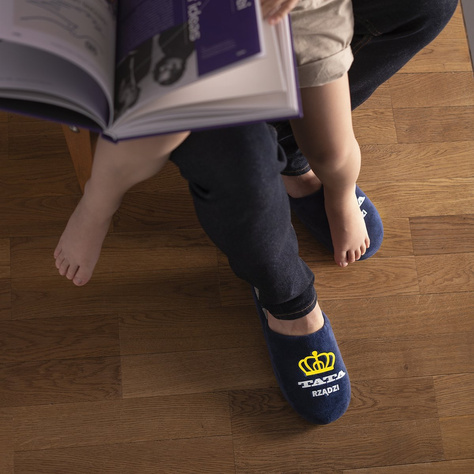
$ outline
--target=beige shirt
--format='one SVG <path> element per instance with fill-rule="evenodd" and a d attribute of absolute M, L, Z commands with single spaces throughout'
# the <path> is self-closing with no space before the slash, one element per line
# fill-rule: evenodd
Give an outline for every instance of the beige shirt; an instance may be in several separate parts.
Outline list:
<path fill-rule="evenodd" d="M 297 59 L 300 87 L 310 87 L 322 85 L 336 80 L 349 70 L 353 57 L 350 46 L 354 26 L 352 4 L 351 0 L 299 0 L 298 4 L 291 13 L 291 20 L 295 54 Z"/>

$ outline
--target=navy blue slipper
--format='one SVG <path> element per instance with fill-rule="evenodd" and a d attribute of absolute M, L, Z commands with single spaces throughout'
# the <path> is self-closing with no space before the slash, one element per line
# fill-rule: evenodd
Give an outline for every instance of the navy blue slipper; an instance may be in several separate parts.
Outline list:
<path fill-rule="evenodd" d="M 291 208 L 293 212 L 309 230 L 316 240 L 326 247 L 331 253 L 334 252 L 329 225 L 326 214 L 324 202 L 324 193 L 322 188 L 317 192 L 302 198 L 293 198 L 289 196 Z M 357 185 L 356 188 L 356 194 L 361 211 L 363 215 L 370 240 L 370 246 L 360 260 L 368 259 L 378 251 L 383 241 L 383 224 L 380 216 L 376 208 L 370 200 Z"/>
<path fill-rule="evenodd" d="M 323 314 L 325 322 L 323 328 L 312 334 L 305 336 L 285 336 L 271 330 L 268 326 L 266 312 L 260 305 L 255 289 L 253 294 L 258 313 L 261 321 L 274 373 L 283 394 L 293 409 L 309 422 L 320 425 L 328 424 L 336 420 L 345 413 L 349 405 L 351 395 L 350 380 L 328 318 Z"/>

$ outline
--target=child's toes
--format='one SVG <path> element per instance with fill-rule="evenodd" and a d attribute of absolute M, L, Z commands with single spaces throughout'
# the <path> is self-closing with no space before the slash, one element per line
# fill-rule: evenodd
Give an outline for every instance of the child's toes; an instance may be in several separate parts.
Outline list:
<path fill-rule="evenodd" d="M 55 258 L 55 265 L 58 270 L 60 270 L 62 263 L 63 265 L 64 260 L 64 256 L 60 255 Z"/>
<path fill-rule="evenodd" d="M 63 259 L 57 268 L 58 268 L 59 274 L 62 276 L 66 276 L 67 272 L 68 273 L 70 266 L 69 261 L 65 258 L 63 258 Z"/>
<path fill-rule="evenodd" d="M 65 275 L 68 280 L 72 280 L 74 279 L 79 268 L 77 265 L 69 265 L 69 267 Z"/>
<path fill-rule="evenodd" d="M 351 250 L 347 252 L 347 260 L 349 264 L 352 263 L 353 263 L 360 258 L 359 250 Z"/>
<path fill-rule="evenodd" d="M 335 252 L 334 255 L 334 259 L 337 265 L 343 268 L 347 266 L 348 266 L 349 263 L 348 252 L 344 252 L 340 251 L 342 252 Z"/>
<path fill-rule="evenodd" d="M 86 284 L 90 279 L 92 275 L 92 272 L 85 268 L 79 267 L 73 279 L 73 283 L 77 286 L 82 286 Z"/>

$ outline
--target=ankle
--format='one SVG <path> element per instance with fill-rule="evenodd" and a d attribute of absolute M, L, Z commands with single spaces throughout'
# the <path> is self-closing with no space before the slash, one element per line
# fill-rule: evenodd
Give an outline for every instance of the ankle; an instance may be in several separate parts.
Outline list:
<path fill-rule="evenodd" d="M 310 171 L 302 175 L 293 176 L 281 175 L 287 192 L 292 198 L 299 198 L 307 196 L 313 194 L 321 188 L 321 182 L 313 172 Z"/>
<path fill-rule="evenodd" d="M 91 216 L 98 218 L 102 217 L 104 220 L 109 219 L 113 216 L 120 206 L 123 198 L 122 194 L 115 192 L 110 192 L 99 185 L 96 185 L 90 181 L 85 183 L 84 192 L 79 205 Z"/>
<path fill-rule="evenodd" d="M 302 336 L 312 334 L 321 329 L 324 325 L 324 319 L 318 303 L 317 302 L 314 309 L 304 317 L 293 320 L 284 320 L 276 318 L 268 312 L 268 326 L 273 331 L 280 334 L 292 336 Z"/>
<path fill-rule="evenodd" d="M 329 186 L 325 185 L 324 188 L 325 205 L 337 209 L 343 206 L 347 206 L 349 204 L 353 205 L 353 201 L 357 200 L 355 193 L 356 186 L 351 184 L 342 186 L 338 185 L 334 186 Z"/>

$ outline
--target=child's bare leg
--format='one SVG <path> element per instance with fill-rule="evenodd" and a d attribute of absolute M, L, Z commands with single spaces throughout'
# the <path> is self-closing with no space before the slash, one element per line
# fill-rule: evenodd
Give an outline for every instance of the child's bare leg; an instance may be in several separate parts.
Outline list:
<path fill-rule="evenodd" d="M 313 171 L 324 187 L 325 204 L 334 248 L 334 258 L 337 264 L 343 267 L 359 259 L 370 245 L 370 242 L 364 220 L 359 208 L 355 194 L 355 187 L 360 169 L 360 149 L 353 133 L 349 89 L 347 75 L 324 86 L 301 89 L 304 115 L 303 119 L 293 120 L 291 123 L 298 145 L 306 157 Z"/>
<path fill-rule="evenodd" d="M 112 217 L 119 207 L 124 194 L 134 185 L 155 175 L 165 164 L 170 154 L 186 137 L 188 133 L 180 133 L 120 142 L 116 145 L 101 138 L 98 141 L 90 180 L 86 184 L 84 194 L 75 210 L 71 216 L 55 250 L 54 255 L 58 272 L 79 286 L 86 284 L 90 279 L 101 252 L 102 245 L 109 228 Z"/>

